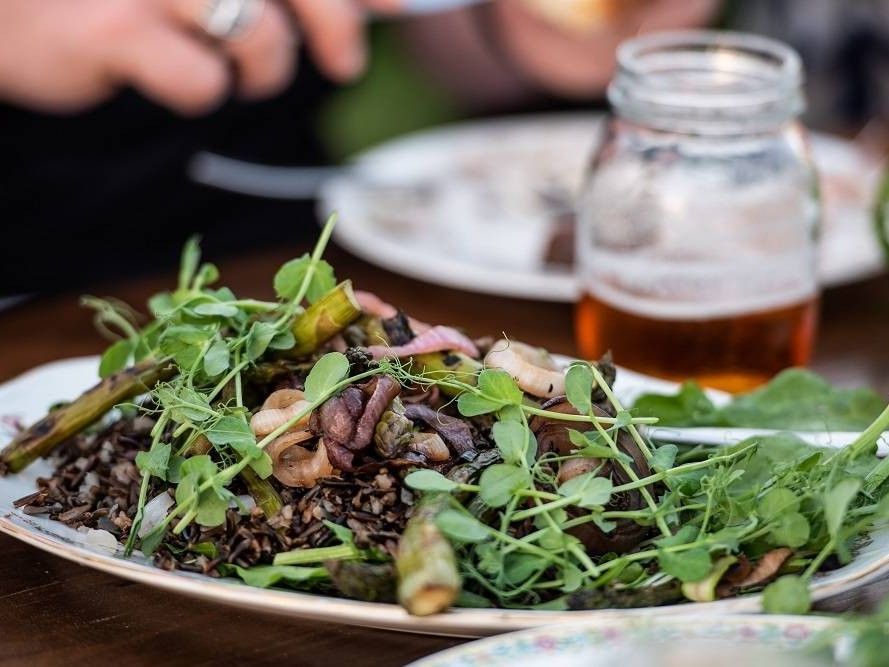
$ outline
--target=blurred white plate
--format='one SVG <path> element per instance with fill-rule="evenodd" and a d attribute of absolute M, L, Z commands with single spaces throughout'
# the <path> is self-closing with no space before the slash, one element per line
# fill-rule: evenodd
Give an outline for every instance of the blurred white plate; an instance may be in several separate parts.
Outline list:
<path fill-rule="evenodd" d="M 775 658 L 775 662 L 755 662 L 762 667 L 810 665 L 800 650 L 813 636 L 837 623 L 833 619 L 821 617 L 787 616 L 724 616 L 705 619 L 698 615 L 660 618 L 608 620 L 538 628 L 481 640 L 449 649 L 412 663 L 410 667 L 561 667 L 635 667 L 682 666 L 732 664 L 753 664 L 758 657 Z"/>
<path fill-rule="evenodd" d="M 566 612 L 492 609 L 457 609 L 445 614 L 421 618 L 409 615 L 398 605 L 362 602 L 292 591 L 251 588 L 230 579 L 216 579 L 192 573 L 164 571 L 156 568 L 138 552 L 130 559 L 122 558 L 120 549 L 112 552 L 91 547 L 82 533 L 45 517 L 28 515 L 13 507 L 14 500 L 34 492 L 37 476 L 49 476 L 52 471 L 47 461 L 39 461 L 19 474 L 0 479 L 0 530 L 26 543 L 74 563 L 159 588 L 239 607 L 322 621 L 431 634 L 476 637 L 549 624 L 588 620 L 597 624 L 619 620 L 703 614 L 710 618 L 718 614 L 758 612 L 761 608 L 761 595 L 750 595 L 706 603 L 689 603 L 649 608 Z M 41 417 L 52 403 L 73 398 L 96 382 L 97 357 L 86 357 L 59 361 L 36 368 L 0 386 L 0 415 L 30 423 Z M 850 564 L 816 576 L 811 583 L 812 599 L 820 600 L 854 589 L 889 572 L 889 527 L 873 532 L 871 541 L 859 548 Z M 628 404 L 641 392 L 676 390 L 676 384 L 621 370 L 614 391 Z M 0 433 L 0 443 L 5 444 L 10 434 Z"/>
<path fill-rule="evenodd" d="M 355 255 L 384 268 L 432 283 L 478 292 L 551 301 L 573 302 L 577 290 L 569 267 L 546 262 L 545 253 L 553 234 L 554 199 L 568 201 L 579 186 L 586 163 L 599 136 L 603 116 L 597 114 L 561 113 L 463 123 L 413 134 L 387 142 L 357 157 L 353 172 L 341 172 L 322 186 L 318 212 L 324 217 L 335 209 L 340 215 L 334 238 Z M 871 276 L 883 270 L 883 260 L 871 221 L 872 202 L 879 177 L 879 167 L 850 142 L 814 132 L 812 139 L 813 156 L 822 174 L 825 210 L 820 269 L 822 285 L 833 286 Z"/>

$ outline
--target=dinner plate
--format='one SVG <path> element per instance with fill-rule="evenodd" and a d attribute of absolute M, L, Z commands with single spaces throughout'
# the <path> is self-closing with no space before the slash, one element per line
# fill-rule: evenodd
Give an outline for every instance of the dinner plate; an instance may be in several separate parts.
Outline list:
<path fill-rule="evenodd" d="M 626 667 L 662 665 L 678 665 L 752 664 L 755 655 L 770 657 L 776 660 L 767 664 L 789 667 L 808 663 L 801 650 L 813 637 L 837 624 L 836 619 L 810 616 L 769 616 L 727 615 L 703 619 L 698 615 L 640 619 L 608 619 L 537 628 L 488 638 L 451 648 L 412 663 L 408 667 L 611 667 L 618 663 Z M 731 656 L 742 660 L 732 662 Z"/>
<path fill-rule="evenodd" d="M 49 476 L 52 471 L 47 461 L 38 461 L 21 473 L 0 479 L 0 530 L 24 542 L 78 564 L 152 586 L 238 607 L 325 621 L 430 634 L 476 637 L 549 624 L 583 620 L 602 622 L 616 619 L 660 617 L 694 612 L 710 615 L 737 612 L 758 612 L 761 607 L 761 595 L 752 595 L 706 603 L 685 604 L 628 610 L 606 610 L 569 612 L 490 609 L 456 609 L 444 614 L 422 618 L 411 616 L 398 605 L 363 602 L 289 591 L 252 588 L 230 579 L 216 579 L 191 573 L 163 571 L 153 567 L 149 561 L 137 553 L 130 559 L 122 558 L 120 549 L 108 549 L 91 542 L 91 536 L 44 517 L 28 515 L 13 507 L 13 501 L 35 491 L 37 476 Z M 82 357 L 55 362 L 34 369 L 0 386 L 0 411 L 8 424 L 14 419 L 28 424 L 41 417 L 49 405 L 61 400 L 71 399 L 96 382 L 97 357 Z M 850 590 L 889 572 L 889 528 L 873 533 L 872 539 L 857 552 L 853 561 L 841 568 L 815 577 L 812 583 L 812 598 L 819 600 Z M 641 392 L 675 390 L 675 384 L 621 369 L 614 390 L 628 404 Z M 713 393 L 715 400 L 725 400 L 725 395 Z M 0 442 L 10 439 L 8 433 L 0 437 Z"/>
<path fill-rule="evenodd" d="M 334 209 L 340 216 L 334 238 L 350 252 L 384 268 L 422 280 L 469 291 L 549 301 L 573 302 L 577 293 L 571 267 L 546 260 L 560 214 L 568 212 L 572 195 L 579 187 L 584 168 L 599 137 L 603 116 L 593 113 L 561 113 L 462 123 L 407 135 L 366 151 L 355 160 L 353 169 L 328 180 L 321 189 L 318 213 L 324 218 Z M 822 176 L 824 207 L 819 273 L 823 286 L 847 283 L 879 273 L 885 264 L 870 220 L 881 167 L 851 142 L 815 132 L 811 134 L 812 154 Z"/>

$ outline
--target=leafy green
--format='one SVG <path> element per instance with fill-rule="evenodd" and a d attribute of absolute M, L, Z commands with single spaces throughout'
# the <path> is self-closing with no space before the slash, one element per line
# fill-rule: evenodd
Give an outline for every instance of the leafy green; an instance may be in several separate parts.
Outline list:
<path fill-rule="evenodd" d="M 223 340 L 219 339 L 214 341 L 204 356 L 203 361 L 203 369 L 206 375 L 211 378 L 218 376 L 230 367 L 230 353 L 228 345 Z"/>
<path fill-rule="evenodd" d="M 584 508 L 593 508 L 606 505 L 610 501 L 613 485 L 609 478 L 597 476 L 593 473 L 587 473 L 572 478 L 558 487 L 558 494 L 567 497 L 580 496 L 577 505 Z"/>
<path fill-rule="evenodd" d="M 309 269 L 312 264 L 310 255 L 306 254 L 299 258 L 287 262 L 279 269 L 274 278 L 274 286 L 276 293 L 281 299 L 290 300 L 296 298 L 308 274 Z M 314 303 L 337 285 L 332 266 L 323 260 L 319 260 L 315 268 L 306 292 L 306 298 L 310 303 Z"/>
<path fill-rule="evenodd" d="M 567 369 L 565 380 L 565 386 L 567 398 L 573 407 L 582 415 L 589 414 L 592 409 L 591 395 L 594 381 L 591 369 L 589 365 L 585 363 L 574 363 Z"/>
<path fill-rule="evenodd" d="M 450 492 L 458 488 L 458 484 L 450 480 L 440 473 L 430 469 L 422 469 L 413 471 L 406 476 L 404 480 L 405 484 L 418 491 L 433 492 L 439 491 L 444 492 Z"/>
<path fill-rule="evenodd" d="M 800 577 L 793 575 L 785 575 L 770 584 L 765 588 L 763 596 L 763 608 L 766 612 L 776 614 L 804 614 L 808 612 L 811 606 L 811 598 L 808 586 Z"/>
<path fill-rule="evenodd" d="M 530 480 L 530 475 L 527 469 L 515 465 L 505 464 L 495 464 L 485 469 L 479 481 L 481 499 L 491 507 L 500 507 L 506 505 L 511 499 L 515 491 L 526 486 Z"/>
<path fill-rule="evenodd" d="M 349 360 L 340 352 L 330 352 L 321 357 L 315 364 L 306 379 L 304 392 L 306 400 L 312 402 L 319 400 L 322 396 L 331 390 L 349 374 Z"/>
<path fill-rule="evenodd" d="M 157 440 L 149 450 L 140 452 L 136 455 L 135 462 L 140 471 L 143 475 L 154 476 L 166 480 L 171 451 L 171 445 L 166 443 L 161 443 Z"/>
<path fill-rule="evenodd" d="M 537 448 L 536 440 L 533 434 L 523 423 L 515 421 L 500 421 L 495 423 L 492 429 L 492 435 L 504 462 L 515 465 L 526 465 L 536 458 Z"/>
<path fill-rule="evenodd" d="M 99 368 L 99 377 L 105 378 L 124 369 L 134 351 L 134 344 L 128 339 L 121 339 L 109 346 L 101 356 Z"/>
<path fill-rule="evenodd" d="M 248 333 L 246 347 L 246 355 L 248 360 L 253 361 L 257 359 L 264 354 L 273 340 L 278 334 L 277 328 L 271 323 L 267 322 L 257 321 L 252 326 Z"/>
<path fill-rule="evenodd" d="M 256 565 L 249 568 L 233 566 L 234 571 L 247 585 L 260 588 L 268 588 L 280 584 L 285 584 L 290 587 L 301 588 L 310 587 L 315 583 L 329 580 L 329 576 L 325 567 L 310 567 L 271 565 Z"/>
<path fill-rule="evenodd" d="M 659 550 L 657 558 L 661 569 L 666 573 L 684 582 L 696 582 L 706 578 L 711 568 L 711 558 L 706 548 L 696 548 L 680 552 L 674 552 L 666 550 Z"/>
<path fill-rule="evenodd" d="M 524 395 L 517 385 L 514 379 L 506 372 L 498 369 L 484 369 L 479 373 L 477 381 L 478 392 L 468 392 L 460 394 L 458 401 L 458 408 L 461 414 L 468 417 L 494 412 L 507 406 L 521 405 Z"/>
<path fill-rule="evenodd" d="M 436 515 L 435 522 L 437 527 L 450 539 L 463 543 L 475 543 L 487 540 L 490 536 L 490 530 L 482 523 L 467 513 L 452 509 L 446 509 Z"/>
<path fill-rule="evenodd" d="M 817 375 L 807 370 L 795 368 L 782 372 L 766 385 L 746 394 L 739 395 L 724 407 L 718 409 L 695 382 L 685 382 L 674 396 L 651 394 L 640 396 L 634 404 L 634 413 L 638 416 L 656 416 L 662 426 L 725 426 L 798 430 L 822 430 L 851 431 L 864 429 L 879 415 L 885 406 L 884 401 L 874 392 L 864 389 L 843 389 L 834 387 Z"/>

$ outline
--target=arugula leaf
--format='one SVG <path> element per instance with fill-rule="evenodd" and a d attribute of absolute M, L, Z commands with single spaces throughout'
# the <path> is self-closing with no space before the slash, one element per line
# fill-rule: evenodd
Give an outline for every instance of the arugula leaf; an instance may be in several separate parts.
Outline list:
<path fill-rule="evenodd" d="M 660 426 L 718 426 L 725 425 L 719 411 L 697 383 L 690 381 L 683 383 L 676 395 L 644 394 L 637 398 L 633 406 L 633 412 L 638 417 L 657 417 Z"/>
<path fill-rule="evenodd" d="M 101 357 L 99 367 L 99 376 L 103 379 L 108 377 L 113 374 L 122 370 L 126 367 L 130 357 L 133 352 L 133 343 L 128 339 L 122 339 L 117 341 L 107 348 Z"/>
<path fill-rule="evenodd" d="M 487 540 L 490 536 L 490 529 L 470 514 L 453 509 L 446 509 L 436 515 L 435 522 L 436 526 L 449 538 L 457 542 L 470 543 L 477 543 Z"/>
<path fill-rule="evenodd" d="M 811 596 L 806 582 L 796 575 L 785 575 L 768 585 L 763 591 L 763 608 L 767 613 L 778 614 L 804 614 L 808 612 L 811 606 Z"/>
<path fill-rule="evenodd" d="M 508 464 L 494 464 L 484 470 L 479 481 L 481 499 L 490 507 L 502 507 L 508 503 L 516 490 L 527 487 L 530 482 L 530 474 L 527 469 Z"/>
<path fill-rule="evenodd" d="M 171 451 L 171 445 L 154 442 L 150 450 L 140 452 L 136 455 L 135 462 L 140 471 L 144 475 L 148 475 L 157 477 L 161 479 L 166 480 Z"/>
<path fill-rule="evenodd" d="M 275 291 L 279 298 L 290 301 L 297 297 L 311 264 L 311 258 L 307 253 L 300 257 L 286 263 L 279 269 L 274 278 L 274 285 Z M 319 260 L 308 286 L 306 297 L 309 303 L 314 303 L 336 286 L 336 280 L 332 267 L 325 260 Z"/>
<path fill-rule="evenodd" d="M 648 394 L 639 397 L 634 406 L 636 416 L 657 416 L 662 426 L 728 426 L 758 428 L 772 428 L 803 431 L 816 430 L 854 431 L 866 428 L 882 411 L 886 404 L 875 392 L 865 389 L 845 389 L 835 388 L 822 378 L 806 369 L 795 368 L 783 371 L 766 385 L 746 394 L 739 395 L 723 408 L 716 408 L 696 383 L 685 382 L 678 393 L 672 396 Z"/>
<path fill-rule="evenodd" d="M 593 384 L 593 376 L 592 371 L 589 365 L 585 363 L 574 363 L 568 368 L 565 379 L 565 386 L 567 398 L 573 407 L 582 415 L 588 415 L 592 410 L 592 404 L 591 399 Z"/>
<path fill-rule="evenodd" d="M 349 360 L 340 352 L 331 352 L 322 356 L 315 364 L 306 379 L 304 393 L 305 400 L 314 403 L 335 386 L 348 376 L 349 369 Z"/>

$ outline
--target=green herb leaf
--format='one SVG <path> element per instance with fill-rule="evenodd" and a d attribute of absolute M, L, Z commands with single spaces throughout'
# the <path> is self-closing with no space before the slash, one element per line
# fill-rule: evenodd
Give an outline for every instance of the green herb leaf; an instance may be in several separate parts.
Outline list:
<path fill-rule="evenodd" d="M 533 461 L 536 456 L 537 445 L 536 440 L 530 430 L 522 422 L 512 421 L 499 421 L 494 424 L 492 430 L 493 437 L 504 462 L 516 465 L 527 465 L 529 461 Z"/>
<path fill-rule="evenodd" d="M 588 415 L 592 410 L 591 398 L 593 385 L 593 375 L 589 364 L 581 362 L 571 364 L 567 371 L 565 379 L 565 386 L 567 398 L 573 407 L 582 415 Z"/>
<path fill-rule="evenodd" d="M 465 392 L 458 397 L 458 409 L 461 415 L 468 417 L 491 413 L 496 411 L 503 406 L 499 403 L 488 399 L 473 393 Z"/>
<path fill-rule="evenodd" d="M 342 544 L 354 544 L 354 534 L 352 530 L 345 526 L 326 520 L 322 522 L 334 535 Z"/>
<path fill-rule="evenodd" d="M 717 408 L 700 387 L 693 381 L 684 382 L 676 395 L 643 394 L 634 402 L 633 411 L 637 417 L 658 417 L 658 426 L 714 426 L 723 425 L 722 416 Z"/>
<path fill-rule="evenodd" d="M 104 379 L 115 373 L 119 372 L 125 368 L 133 352 L 133 343 L 128 339 L 123 339 L 117 341 L 107 348 L 101 357 L 99 367 L 99 376 Z"/>
<path fill-rule="evenodd" d="M 796 575 L 785 575 L 770 584 L 764 589 L 763 598 L 763 608 L 767 613 L 780 614 L 806 614 L 811 608 L 811 596 L 806 582 Z"/>
<path fill-rule="evenodd" d="M 678 446 L 671 444 L 664 444 L 657 447 L 652 457 L 650 465 L 655 471 L 662 472 L 668 470 L 674 466 L 675 460 L 678 453 Z"/>
<path fill-rule="evenodd" d="M 771 520 L 785 512 L 796 512 L 799 508 L 800 503 L 799 499 L 794 492 L 787 488 L 779 487 L 771 490 L 758 502 L 757 511 L 761 518 L 767 521 Z"/>
<path fill-rule="evenodd" d="M 307 253 L 301 257 L 288 262 L 279 269 L 274 278 L 274 287 L 277 294 L 283 300 L 291 301 L 297 297 L 307 275 L 311 262 L 311 257 Z M 336 286 L 336 281 L 332 267 L 325 260 L 319 260 L 307 287 L 306 298 L 310 303 L 314 303 Z"/>
<path fill-rule="evenodd" d="M 305 400 L 313 403 L 317 401 L 339 383 L 348 376 L 349 368 L 349 360 L 340 352 L 330 352 L 321 357 L 316 363 L 306 379 L 304 392 Z"/>
<path fill-rule="evenodd" d="M 231 318 L 236 316 L 241 312 L 236 306 L 224 303 L 214 302 L 204 302 L 194 306 L 191 311 L 200 316 Z"/>
<path fill-rule="evenodd" d="M 673 576 L 683 582 L 695 582 L 704 579 L 711 570 L 711 558 L 706 548 L 695 548 L 680 552 L 670 552 L 662 549 L 658 551 L 658 561 L 661 568 L 664 572 Z"/>
<path fill-rule="evenodd" d="M 172 357 L 180 367 L 186 370 L 191 369 L 199 359 L 206 345 L 213 334 L 210 330 L 192 325 L 176 325 L 168 328 L 161 335 L 159 341 L 160 348 L 164 355 Z"/>
<path fill-rule="evenodd" d="M 776 518 L 769 534 L 769 541 L 776 546 L 784 546 L 792 548 L 796 548 L 801 547 L 808 542 L 810 534 L 810 525 L 807 519 L 801 514 L 797 512 L 787 512 L 780 515 Z"/>
<path fill-rule="evenodd" d="M 479 482 L 481 499 L 491 507 L 500 507 L 506 505 L 513 496 L 514 492 L 522 488 L 526 488 L 530 482 L 530 474 L 527 469 L 508 464 L 494 464 L 483 471 Z"/>
<path fill-rule="evenodd" d="M 204 395 L 186 386 L 178 387 L 176 391 L 165 385 L 159 385 L 153 393 L 164 409 L 169 410 L 173 420 L 179 423 L 195 422 L 199 423 L 205 421 L 215 414 Z"/>
<path fill-rule="evenodd" d="M 282 350 L 291 349 L 296 343 L 294 335 L 289 329 L 274 336 L 269 344 L 269 349 Z"/>
<path fill-rule="evenodd" d="M 240 415 L 226 415 L 213 424 L 205 434 L 212 444 L 218 446 L 228 445 L 243 455 L 253 455 L 252 449 L 256 447 L 256 439 L 244 416 Z"/>
<path fill-rule="evenodd" d="M 200 237 L 195 235 L 188 238 L 182 250 L 178 280 L 178 287 L 180 291 L 187 290 L 193 281 L 201 257 L 200 244 Z"/>
<path fill-rule="evenodd" d="M 858 479 L 848 478 L 841 481 L 830 490 L 824 500 L 824 507 L 825 519 L 829 534 L 833 539 L 837 539 L 849 506 L 859 492 L 861 484 Z"/>
<path fill-rule="evenodd" d="M 521 405 L 524 395 L 522 391 L 517 385 L 515 381 L 507 372 L 497 369 L 484 369 L 479 373 L 478 380 L 478 388 L 490 398 L 499 402 L 503 405 Z"/>
<path fill-rule="evenodd" d="M 452 509 L 446 509 L 436 515 L 435 522 L 437 527 L 450 539 L 458 542 L 469 543 L 477 543 L 487 540 L 490 536 L 490 529 L 475 518 L 467 513 Z"/>
<path fill-rule="evenodd" d="M 203 359 L 203 363 L 204 373 L 210 378 L 218 376 L 229 368 L 230 364 L 230 357 L 229 348 L 223 340 L 217 339 L 209 348 Z"/>
<path fill-rule="evenodd" d="M 153 476 L 166 480 L 171 451 L 171 445 L 155 442 L 152 446 L 150 450 L 140 452 L 136 455 L 135 462 L 142 474 Z"/>
<path fill-rule="evenodd" d="M 458 484 L 450 480 L 439 472 L 428 469 L 421 469 L 409 473 L 404 479 L 404 483 L 411 488 L 419 491 L 428 492 L 450 492 L 458 488 Z"/>
<path fill-rule="evenodd" d="M 245 350 L 247 357 L 250 361 L 254 361 L 264 354 L 272 341 L 278 332 L 274 325 L 267 322 L 258 321 L 253 323 L 248 333 Z"/>
<path fill-rule="evenodd" d="M 610 501 L 613 485 L 609 478 L 598 476 L 591 472 L 574 477 L 561 485 L 558 489 L 559 495 L 570 497 L 579 495 L 580 499 L 577 504 L 581 507 L 592 508 L 606 505 Z"/>
<path fill-rule="evenodd" d="M 304 587 L 313 583 L 330 579 L 325 567 L 310 567 L 270 565 L 257 565 L 249 568 L 234 566 L 235 572 L 247 585 L 260 588 L 268 588 L 277 584 L 282 583 L 297 587 Z"/>

